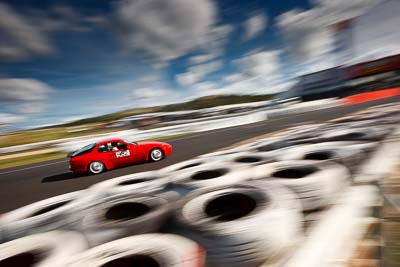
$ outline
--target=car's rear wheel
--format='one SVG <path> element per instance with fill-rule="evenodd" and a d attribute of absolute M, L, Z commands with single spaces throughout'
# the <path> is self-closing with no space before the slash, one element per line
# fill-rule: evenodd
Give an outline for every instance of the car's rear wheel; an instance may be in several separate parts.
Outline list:
<path fill-rule="evenodd" d="M 151 149 L 150 156 L 150 160 L 154 162 L 156 162 L 162 160 L 164 158 L 164 154 L 163 150 L 159 149 L 160 148 L 156 148 L 152 150 Z"/>
<path fill-rule="evenodd" d="M 102 173 L 105 169 L 105 167 L 103 163 L 99 161 L 94 161 L 90 163 L 89 168 L 89 172 L 93 174 L 97 174 Z"/>

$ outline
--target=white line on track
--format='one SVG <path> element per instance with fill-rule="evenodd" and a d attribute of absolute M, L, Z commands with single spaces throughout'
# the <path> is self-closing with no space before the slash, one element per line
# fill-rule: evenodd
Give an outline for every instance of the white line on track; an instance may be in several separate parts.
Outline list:
<path fill-rule="evenodd" d="M 68 162 L 69 161 L 64 160 L 63 161 L 59 161 L 45 164 L 35 166 L 19 169 L 3 172 L 0 173 L 0 175 L 5 174 L 21 171 L 27 170 L 30 169 L 38 168 L 51 165 L 55 165 L 56 164 Z"/>

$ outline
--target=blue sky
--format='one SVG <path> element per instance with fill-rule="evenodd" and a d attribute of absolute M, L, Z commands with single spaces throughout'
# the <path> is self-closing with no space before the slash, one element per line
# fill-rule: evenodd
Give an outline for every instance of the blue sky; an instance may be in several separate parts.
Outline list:
<path fill-rule="evenodd" d="M 332 23 L 362 14 L 382 0 L 287 0 L 283 1 L 197 0 L 127 0 L 105 1 L 92 0 L 72 1 L 19 1 L 0 2 L 0 123 L 5 131 L 65 122 L 131 108 L 186 101 L 198 97 L 213 94 L 275 93 L 289 89 L 299 74 L 331 67 L 335 65 L 332 36 L 327 29 Z M 367 54 L 371 57 L 382 56 L 371 47 L 356 56 L 360 58 Z M 398 47 L 393 44 L 385 53 L 393 53 Z M 395 37 L 391 44 L 397 43 Z"/>

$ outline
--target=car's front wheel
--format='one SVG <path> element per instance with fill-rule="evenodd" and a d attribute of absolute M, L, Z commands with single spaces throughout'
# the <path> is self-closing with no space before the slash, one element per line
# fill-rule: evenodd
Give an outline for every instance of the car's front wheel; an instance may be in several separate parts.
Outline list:
<path fill-rule="evenodd" d="M 156 148 L 152 150 L 151 149 L 150 156 L 150 160 L 154 162 L 156 162 L 162 160 L 164 157 L 164 153 L 161 149 L 157 148 Z"/>
<path fill-rule="evenodd" d="M 103 163 L 99 161 L 94 161 L 90 163 L 89 168 L 89 172 L 93 174 L 97 174 L 102 173 L 105 169 L 105 167 Z"/>

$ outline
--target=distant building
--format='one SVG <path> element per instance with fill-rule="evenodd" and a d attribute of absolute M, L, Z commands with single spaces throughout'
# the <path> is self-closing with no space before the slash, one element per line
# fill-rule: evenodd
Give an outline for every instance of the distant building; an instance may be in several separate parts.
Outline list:
<path fill-rule="evenodd" d="M 400 87 L 400 55 L 395 55 L 354 65 L 347 66 L 343 66 L 301 76 L 298 83 L 288 91 L 278 96 L 280 100 L 296 98 L 306 101 L 332 97 L 343 97 L 363 92 L 380 90 L 397 87 Z"/>

